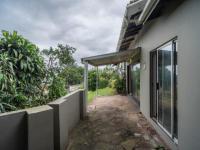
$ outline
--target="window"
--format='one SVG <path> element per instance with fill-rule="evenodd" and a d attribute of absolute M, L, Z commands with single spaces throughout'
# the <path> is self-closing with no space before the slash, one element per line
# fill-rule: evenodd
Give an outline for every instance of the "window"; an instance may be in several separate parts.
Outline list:
<path fill-rule="evenodd" d="M 134 64 L 136 65 L 132 65 L 131 71 L 132 85 L 132 92 L 135 97 L 139 100 L 140 94 L 140 64 Z"/>
<path fill-rule="evenodd" d="M 137 101 L 139 105 L 140 103 L 139 99 L 140 101 L 140 63 L 136 63 L 138 64 L 129 64 L 127 67 L 127 85 L 128 89 L 127 89 L 129 94 L 133 96 L 133 97 L 136 101 L 136 103 Z"/>
<path fill-rule="evenodd" d="M 177 112 L 177 71 L 178 67 L 177 60 L 177 44 L 176 40 L 173 40 L 169 42 L 158 48 L 150 53 L 150 114 L 151 116 L 157 123 L 170 137 L 174 139 L 178 139 L 178 131 L 177 124 L 178 126 L 177 117 L 178 117 Z"/>

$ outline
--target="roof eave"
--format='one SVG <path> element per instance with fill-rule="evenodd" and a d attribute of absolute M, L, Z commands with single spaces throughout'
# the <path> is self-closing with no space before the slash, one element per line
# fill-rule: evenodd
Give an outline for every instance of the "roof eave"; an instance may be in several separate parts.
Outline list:
<path fill-rule="evenodd" d="M 83 58 L 81 59 L 83 64 L 87 62 L 88 63 L 91 65 L 95 66 L 99 66 L 111 64 L 118 64 L 122 62 L 126 62 L 133 58 L 134 56 L 134 61 L 138 61 L 137 62 L 140 60 L 141 48 L 140 47 L 130 50 L 121 52 L 117 52 L 111 53 L 100 55 L 89 57 Z"/>
<path fill-rule="evenodd" d="M 128 50 L 132 42 L 137 40 L 137 35 L 142 28 L 143 25 L 147 20 L 153 11 L 156 7 L 159 2 L 159 0 L 140 0 L 136 2 L 128 5 L 127 6 L 123 20 L 122 26 L 118 42 L 117 47 L 117 51 Z M 135 30 L 134 28 L 130 30 L 129 28 L 128 28 L 130 24 L 135 24 Z M 125 46 L 126 47 L 122 46 L 125 44 L 122 42 L 126 42 L 128 41 L 130 43 Z M 139 16 L 133 17 L 131 17 L 138 14 L 136 13 L 140 13 Z M 129 39 L 130 36 L 133 36 L 131 42 Z M 138 27 L 140 28 L 137 28 Z"/>

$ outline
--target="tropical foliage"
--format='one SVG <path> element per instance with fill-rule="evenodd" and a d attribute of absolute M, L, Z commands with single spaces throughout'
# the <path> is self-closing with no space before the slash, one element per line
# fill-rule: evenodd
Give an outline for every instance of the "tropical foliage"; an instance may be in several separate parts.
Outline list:
<path fill-rule="evenodd" d="M 80 83 L 82 76 L 82 68 L 77 66 L 73 57 L 73 55 L 76 49 L 67 45 L 58 44 L 57 48 L 52 48 L 46 49 L 41 52 L 37 46 L 21 36 L 15 30 L 12 34 L 7 31 L 2 31 L 2 36 L 0 39 L 0 98 L 0 112 L 4 112 L 13 110 L 22 109 L 28 107 L 40 105 L 45 104 L 50 101 L 66 94 L 68 85 L 72 83 Z M 73 70 L 74 76 L 76 77 L 72 78 L 72 73 L 70 76 L 69 73 Z"/>
<path fill-rule="evenodd" d="M 125 82 L 126 84 L 125 79 L 125 78 L 121 76 L 116 76 L 118 77 L 113 80 L 114 81 L 113 86 L 113 88 L 115 88 L 117 92 L 117 93 L 121 94 L 125 94 L 126 91 L 125 86 Z"/>
<path fill-rule="evenodd" d="M 75 64 L 64 68 L 60 74 L 60 75 L 64 80 L 65 78 L 65 80 L 67 88 L 69 85 L 74 85 L 81 84 L 83 80 L 83 74 L 84 70 L 83 67 L 79 66 Z"/>
<path fill-rule="evenodd" d="M 95 91 L 96 89 L 96 81 L 98 78 L 98 89 L 102 89 L 108 87 L 109 87 L 116 90 L 118 94 L 124 94 L 125 92 L 125 79 L 122 73 L 120 73 L 121 69 L 120 67 L 114 67 L 108 66 L 103 69 L 100 69 L 97 75 L 97 71 L 94 69 L 93 69 L 89 71 L 88 80 L 88 87 L 89 91 Z"/>
<path fill-rule="evenodd" d="M 49 99 L 50 99 L 52 100 L 62 96 L 66 94 L 65 81 L 64 79 L 60 77 L 55 77 L 57 78 L 54 78 L 52 83 L 49 87 Z"/>
<path fill-rule="evenodd" d="M 0 86 L 1 90 L 0 97 L 1 97 L 0 102 L 0 111 L 3 112 L 11 110 L 14 110 L 18 108 L 24 108 L 30 105 L 30 103 L 36 99 L 40 90 L 42 81 L 44 77 L 44 71 L 45 69 L 43 57 L 39 54 L 39 50 L 37 46 L 28 41 L 28 40 L 17 34 L 17 32 L 10 33 L 6 31 L 2 31 L 2 36 L 0 40 Z"/>
<path fill-rule="evenodd" d="M 62 72 L 67 68 L 73 66 L 75 61 L 72 55 L 75 51 L 75 48 L 71 47 L 67 45 L 65 46 L 61 44 L 57 44 L 59 45 L 55 48 L 50 47 L 49 49 L 44 49 L 42 52 L 46 59 L 45 64 L 46 64 L 46 68 L 45 73 L 46 71 L 45 78 L 42 93 L 43 94 L 45 94 L 45 88 L 49 88 L 48 93 L 49 99 L 47 100 L 52 100 L 62 96 L 66 94 L 66 89 L 67 85 L 65 85 L 66 81 L 65 78 L 62 78 L 63 73 Z"/>
<path fill-rule="evenodd" d="M 51 47 L 48 49 L 41 50 L 34 44 L 20 35 L 15 31 L 11 33 L 7 31 L 2 31 L 2 35 L 0 38 L 0 106 L 0 113 L 3 112 L 26 108 L 45 104 L 53 100 L 66 94 L 68 89 L 70 85 L 81 84 L 83 77 L 83 68 L 77 65 L 73 56 L 76 50 L 76 49 L 68 45 L 58 44 L 56 48 Z M 118 69 L 109 66 L 99 70 L 98 81 L 98 88 L 101 89 L 108 87 L 115 89 L 121 94 L 124 90 L 124 82 L 122 77 L 120 74 Z M 89 90 L 95 91 L 96 87 L 96 83 L 97 77 L 96 70 L 89 70 Z"/>

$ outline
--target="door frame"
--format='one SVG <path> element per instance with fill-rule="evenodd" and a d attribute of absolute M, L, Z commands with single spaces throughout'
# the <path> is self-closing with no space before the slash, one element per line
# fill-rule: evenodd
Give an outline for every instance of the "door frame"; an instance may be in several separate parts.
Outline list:
<path fill-rule="evenodd" d="M 173 140 L 176 144 L 178 144 L 178 140 L 174 135 L 174 127 L 175 129 L 174 122 L 174 115 L 175 115 L 174 111 L 175 107 L 174 108 L 175 102 L 175 98 L 177 102 L 177 98 L 178 96 L 177 93 L 177 89 L 175 88 L 177 81 L 176 73 L 177 69 L 175 65 L 175 60 L 177 64 L 177 37 L 174 38 L 166 42 L 150 52 L 150 116 L 155 123 Z M 167 45 L 171 43 L 172 45 L 172 50 L 171 63 L 172 67 L 171 78 L 171 133 L 164 128 L 163 125 L 160 124 L 158 120 L 158 103 L 159 99 L 158 94 L 159 90 L 158 83 L 158 50 Z M 156 55 L 157 58 L 156 59 L 156 66 L 154 66 L 156 69 L 156 73 L 154 73 L 155 69 L 153 67 L 154 64 L 152 63 L 155 63 L 153 59 L 154 56 L 152 55 Z M 156 117 L 153 113 L 154 110 L 155 108 L 153 108 L 156 107 L 156 115 Z M 156 98 L 156 105 L 154 106 L 154 98 Z M 154 81 L 155 79 L 154 75 L 156 75 L 156 81 Z M 177 127 L 178 125 L 178 116 L 177 118 Z M 176 108 L 177 110 L 178 108 L 179 107 L 177 105 Z M 156 92 L 152 90 L 156 89 Z M 153 95 L 153 93 L 156 93 L 156 95 Z M 178 110 L 177 111 L 177 117 L 178 115 Z M 156 88 L 154 87 L 155 85 L 156 87 Z M 176 98 L 175 96 L 176 93 Z M 155 96 L 157 97 L 152 97 Z M 178 131 L 178 126 L 177 129 Z M 177 104 L 178 105 L 178 102 Z"/>
<path fill-rule="evenodd" d="M 153 110 L 155 106 L 154 107 L 153 97 L 154 99 L 153 95 L 154 97 L 154 93 L 157 98 L 157 92 L 154 92 L 154 88 L 158 88 L 156 87 L 157 85 L 157 81 L 155 82 L 153 82 L 154 77 L 155 78 L 157 79 L 157 73 L 153 73 L 155 72 L 152 70 L 156 69 L 157 71 L 157 65 L 154 65 L 154 58 L 152 57 L 156 57 L 155 63 L 157 64 L 157 50 L 154 50 L 150 51 L 150 116 L 155 122 L 157 119 L 157 112 L 155 112 L 155 115 L 153 111 Z M 156 105 L 157 108 L 157 99 L 155 103 Z"/>

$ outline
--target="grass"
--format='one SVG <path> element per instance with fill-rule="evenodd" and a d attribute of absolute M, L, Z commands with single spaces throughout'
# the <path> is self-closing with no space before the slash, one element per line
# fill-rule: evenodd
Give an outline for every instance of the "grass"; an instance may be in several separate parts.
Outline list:
<path fill-rule="evenodd" d="M 115 89 L 114 89 L 107 87 L 106 88 L 100 89 L 98 89 L 98 96 L 111 96 L 116 94 L 116 93 Z M 96 91 L 88 91 L 88 103 L 92 102 L 93 100 L 96 96 Z"/>

